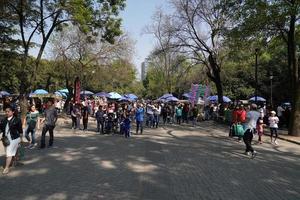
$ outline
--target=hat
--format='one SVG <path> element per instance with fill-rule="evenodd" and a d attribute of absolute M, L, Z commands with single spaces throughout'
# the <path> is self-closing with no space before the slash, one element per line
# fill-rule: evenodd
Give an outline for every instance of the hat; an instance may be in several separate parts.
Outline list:
<path fill-rule="evenodd" d="M 276 114 L 276 112 L 274 111 L 269 112 L 272 114 Z"/>

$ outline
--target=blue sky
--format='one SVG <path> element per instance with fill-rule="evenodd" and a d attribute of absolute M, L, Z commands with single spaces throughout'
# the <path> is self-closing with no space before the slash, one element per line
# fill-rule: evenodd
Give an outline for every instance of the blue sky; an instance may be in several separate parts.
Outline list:
<path fill-rule="evenodd" d="M 168 10 L 167 4 L 169 0 L 126 0 L 126 6 L 124 10 L 119 14 L 122 19 L 122 27 L 124 31 L 128 33 L 132 40 L 136 41 L 135 48 L 135 53 L 133 57 L 133 61 L 140 74 L 141 64 L 149 54 L 153 48 L 155 39 L 152 35 L 147 34 L 143 34 L 143 30 L 146 26 L 150 24 L 152 20 L 152 16 L 153 16 L 157 8 L 163 7 L 161 8 Z M 50 51 L 49 51 L 51 47 L 49 43 L 44 52 L 43 57 L 46 58 L 51 56 Z M 38 48 L 33 48 L 30 50 L 30 54 L 36 56 L 38 53 Z M 34 36 L 33 41 L 39 43 L 40 38 L 38 36 Z M 139 73 L 137 78 L 141 78 Z"/>
<path fill-rule="evenodd" d="M 130 36 L 136 43 L 136 51 L 133 60 L 139 72 L 140 72 L 140 68 L 141 64 L 147 56 L 148 56 L 154 45 L 154 39 L 152 35 L 147 34 L 143 34 L 143 29 L 151 23 L 151 19 L 157 8 L 162 7 L 165 9 L 167 8 L 167 0 L 126 0 L 126 7 L 124 11 L 122 11 L 121 16 L 123 20 L 123 27 L 124 31 L 128 32 Z"/>

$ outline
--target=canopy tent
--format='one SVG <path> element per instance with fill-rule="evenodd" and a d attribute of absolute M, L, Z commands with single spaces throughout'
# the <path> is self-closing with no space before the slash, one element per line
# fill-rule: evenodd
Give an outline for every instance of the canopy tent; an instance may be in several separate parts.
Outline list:
<path fill-rule="evenodd" d="M 179 100 L 179 99 L 173 96 L 169 97 L 164 100 L 167 102 L 178 102 Z"/>
<path fill-rule="evenodd" d="M 218 101 L 218 96 L 216 95 L 212 96 L 209 96 L 208 99 L 209 101 L 213 101 L 214 102 Z M 223 102 L 227 103 L 231 102 L 231 99 L 225 96 L 223 96 Z"/>
<path fill-rule="evenodd" d="M 66 88 L 64 89 L 58 90 L 57 92 L 69 94 L 69 90 Z"/>
<path fill-rule="evenodd" d="M 56 96 L 62 97 L 66 97 L 68 96 L 64 93 L 57 91 L 54 93 Z"/>
<path fill-rule="evenodd" d="M 0 97 L 11 96 L 9 95 L 11 94 L 6 91 L 0 91 Z"/>
<path fill-rule="evenodd" d="M 182 96 L 186 98 L 190 98 L 191 97 L 191 93 L 184 93 Z"/>
<path fill-rule="evenodd" d="M 165 99 L 171 97 L 173 97 L 173 95 L 168 93 L 166 94 L 165 94 L 159 98 L 160 100 Z"/>
<path fill-rule="evenodd" d="M 104 97 L 108 98 L 111 96 L 107 93 L 105 92 L 99 92 L 95 94 L 94 95 L 94 96 L 99 97 Z"/>
<path fill-rule="evenodd" d="M 129 93 L 131 94 L 126 94 L 123 96 L 132 100 L 137 100 L 138 98 L 135 94 Z"/>
<path fill-rule="evenodd" d="M 123 96 L 119 99 L 118 100 L 118 101 L 122 101 L 125 102 L 123 101 L 130 102 L 134 101 L 134 100 L 125 96 Z"/>
<path fill-rule="evenodd" d="M 255 96 L 249 99 L 249 101 L 254 102 L 257 100 L 258 102 L 266 102 L 266 99 L 263 98 L 264 97 L 256 96 L 256 98 L 255 98 Z M 257 99 L 255 100 L 255 99 Z"/>
<path fill-rule="evenodd" d="M 107 97 L 111 99 L 117 99 L 115 100 L 122 98 L 122 96 L 116 92 L 110 92 L 109 95 L 111 96 Z"/>
<path fill-rule="evenodd" d="M 94 95 L 94 93 L 90 91 L 84 90 L 86 91 L 81 91 L 80 94 L 83 95 Z"/>
<path fill-rule="evenodd" d="M 37 95 L 43 95 L 48 94 L 48 91 L 47 91 L 43 89 L 39 89 L 35 90 L 32 94 Z"/>

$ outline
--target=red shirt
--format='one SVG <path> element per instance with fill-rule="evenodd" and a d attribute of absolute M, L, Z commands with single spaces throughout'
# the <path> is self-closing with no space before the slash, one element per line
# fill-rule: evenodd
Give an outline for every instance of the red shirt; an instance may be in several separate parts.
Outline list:
<path fill-rule="evenodd" d="M 233 113 L 233 123 L 244 123 L 246 120 L 246 111 L 243 109 L 238 109 L 240 110 L 235 110 Z"/>

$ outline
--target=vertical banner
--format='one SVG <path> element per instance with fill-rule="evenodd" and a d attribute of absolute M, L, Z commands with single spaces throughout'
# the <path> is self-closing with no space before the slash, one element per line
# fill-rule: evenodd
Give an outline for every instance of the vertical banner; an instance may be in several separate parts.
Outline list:
<path fill-rule="evenodd" d="M 199 91 L 198 92 L 199 88 L 199 85 L 197 84 L 192 84 L 191 88 L 191 92 L 190 101 L 193 107 L 194 107 L 195 102 L 197 99 L 197 98 Z"/>
<path fill-rule="evenodd" d="M 74 84 L 74 89 L 75 87 L 74 92 L 74 97 L 75 103 L 80 103 L 80 99 L 81 85 L 79 77 L 76 77 Z"/>
<path fill-rule="evenodd" d="M 205 90 L 204 98 L 203 99 L 205 103 L 207 102 L 207 98 L 211 95 L 211 91 L 209 86 L 207 83 Z"/>

